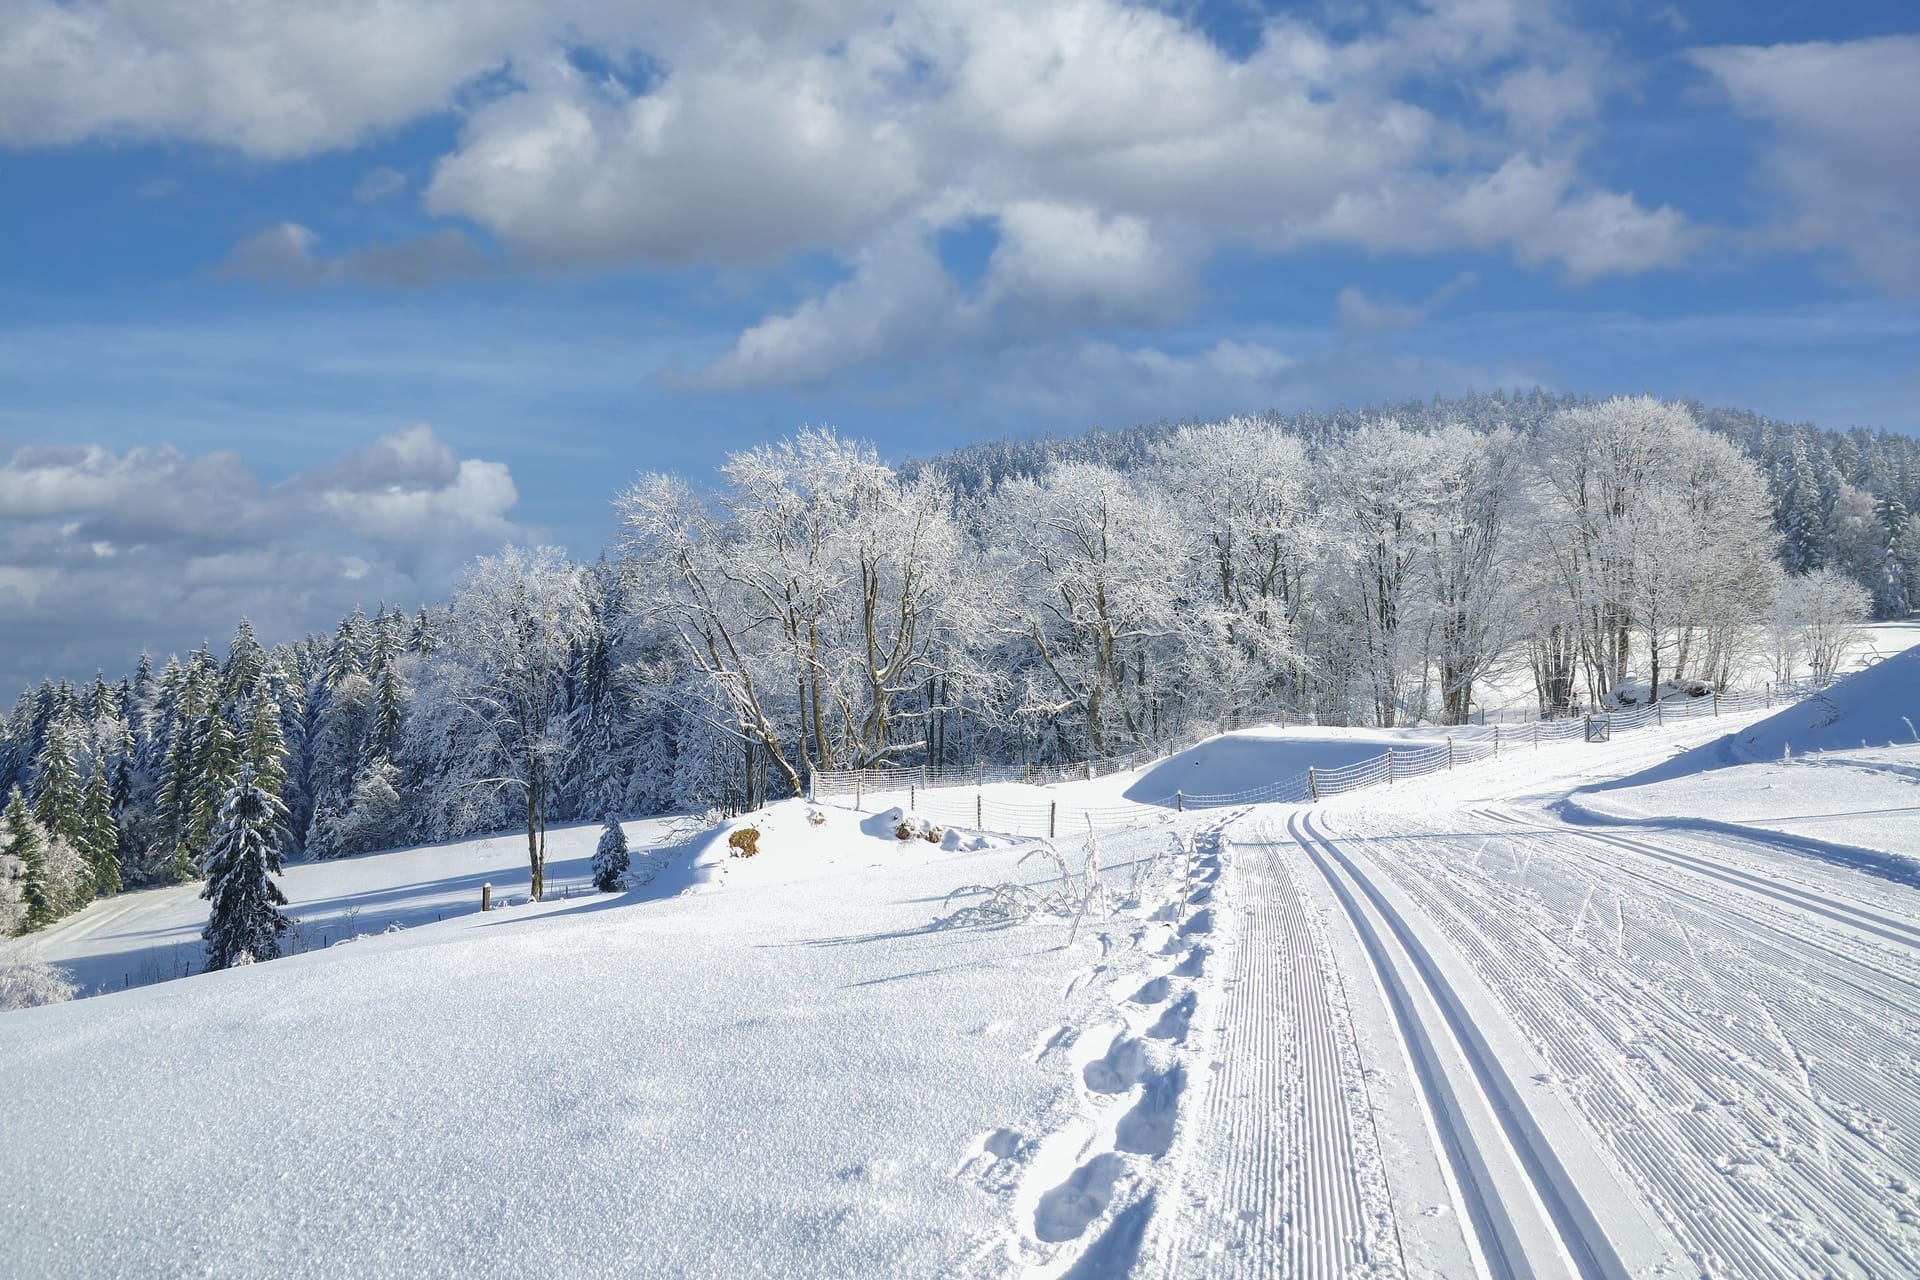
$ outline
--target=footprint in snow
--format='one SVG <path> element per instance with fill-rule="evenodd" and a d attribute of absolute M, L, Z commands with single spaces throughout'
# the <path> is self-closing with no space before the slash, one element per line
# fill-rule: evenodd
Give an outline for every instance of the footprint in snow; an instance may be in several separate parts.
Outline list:
<path fill-rule="evenodd" d="M 1130 999 L 1134 1003 L 1145 1005 L 1153 1005 L 1161 1003 L 1168 999 L 1171 993 L 1171 981 L 1167 976 L 1152 978 L 1138 989 Z"/>
<path fill-rule="evenodd" d="M 1179 1098 L 1185 1086 L 1185 1075 L 1181 1067 L 1175 1065 L 1166 1073 L 1146 1078 L 1140 1099 L 1116 1127 L 1115 1143 L 1120 1150 L 1155 1157 L 1165 1156 L 1171 1146 Z"/>
<path fill-rule="evenodd" d="M 1207 934 L 1213 931 L 1213 914 L 1210 908 L 1198 912 L 1191 917 L 1181 931 L 1182 936 L 1190 936 Z"/>
<path fill-rule="evenodd" d="M 1059 1243 L 1078 1238 L 1110 1205 L 1115 1184 L 1125 1171 L 1125 1161 L 1114 1153 L 1102 1153 L 1078 1168 L 1062 1183 L 1041 1196 L 1035 1209 L 1034 1234 L 1042 1242 Z"/>
<path fill-rule="evenodd" d="M 1146 1034 L 1149 1038 L 1184 1043 L 1196 1005 L 1196 998 L 1193 992 L 1188 992 L 1165 1010 Z"/>
<path fill-rule="evenodd" d="M 1087 1063 L 1082 1072 L 1083 1081 L 1088 1089 L 1096 1093 L 1115 1094 L 1127 1091 L 1147 1073 L 1146 1046 L 1139 1040 L 1122 1033 L 1117 1034 L 1104 1057 Z"/>

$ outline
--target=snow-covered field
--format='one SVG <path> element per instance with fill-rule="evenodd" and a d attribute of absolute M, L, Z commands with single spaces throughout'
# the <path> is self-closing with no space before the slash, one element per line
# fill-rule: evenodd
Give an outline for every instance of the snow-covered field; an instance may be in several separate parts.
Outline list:
<path fill-rule="evenodd" d="M 1097 838 L 1060 831 L 1061 865 L 970 829 L 901 842 L 888 815 L 785 803 L 759 816 L 763 853 L 728 859 L 724 830 L 688 843 L 666 822 L 630 826 L 652 878 L 644 888 L 475 913 L 480 882 L 523 893 L 524 851 L 513 835 L 288 869 L 286 887 L 307 927 L 370 935 L 268 964 L 142 987 L 140 965 L 194 939 L 205 908 L 186 888 L 115 898 L 34 939 L 104 996 L 0 1016 L 0 1269 L 59 1275 L 1243 1275 L 1894 1276 L 1920 1271 L 1920 746 L 1886 726 L 1920 710 L 1920 651 L 1873 664 L 1815 703 L 1530 750 L 1326 802 L 1177 813 L 1160 803 L 1171 790 L 1233 792 L 1271 772 L 1381 749 L 1382 735 L 1298 731 L 1234 734 L 1132 775 L 1053 787 L 922 794 L 936 822 L 1003 807 L 1131 816 Z M 593 828 L 552 834 L 555 879 L 582 881 Z"/>

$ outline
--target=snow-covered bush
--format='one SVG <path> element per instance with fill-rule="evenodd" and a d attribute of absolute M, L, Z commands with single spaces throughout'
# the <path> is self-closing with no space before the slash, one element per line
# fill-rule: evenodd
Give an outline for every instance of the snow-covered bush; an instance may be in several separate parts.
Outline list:
<path fill-rule="evenodd" d="M 66 976 L 65 972 L 30 955 L 22 943 L 0 943 L 0 1012 L 62 1002 L 72 999 L 77 987 Z"/>
<path fill-rule="evenodd" d="M 593 880 L 596 888 L 603 892 L 613 892 L 623 888 L 630 863 L 629 847 L 625 833 L 617 817 L 609 815 L 606 819 L 591 865 Z"/>

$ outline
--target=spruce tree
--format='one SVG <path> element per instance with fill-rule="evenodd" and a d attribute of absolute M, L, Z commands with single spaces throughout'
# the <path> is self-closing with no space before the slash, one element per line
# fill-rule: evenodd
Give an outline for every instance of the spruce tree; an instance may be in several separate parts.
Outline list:
<path fill-rule="evenodd" d="M 70 715 L 64 715 L 50 726 L 38 758 L 34 810 L 35 819 L 46 832 L 78 847 L 84 834 L 81 811 L 84 789 L 79 760 L 79 725 Z"/>
<path fill-rule="evenodd" d="M 288 901 L 269 875 L 280 870 L 285 810 L 278 799 L 261 787 L 252 768 L 243 766 L 239 779 L 224 797 L 214 842 L 203 864 L 207 882 L 201 896 L 211 902 L 210 918 L 204 930 L 208 970 L 279 957 L 281 937 L 292 924 L 278 909 Z"/>
<path fill-rule="evenodd" d="M 610 815 L 605 818 L 603 830 L 591 866 L 595 887 L 604 892 L 612 892 L 624 887 L 624 879 L 630 864 L 629 848 L 624 831 L 617 817 Z"/>
<path fill-rule="evenodd" d="M 46 836 L 35 820 L 20 790 L 16 787 L 0 820 L 0 839 L 4 839 L 7 852 L 21 862 L 22 895 L 25 911 L 23 931 L 31 931 L 51 922 L 58 914 L 48 882 L 46 863 Z"/>
<path fill-rule="evenodd" d="M 121 891 L 123 883 L 119 862 L 119 830 L 114 811 L 112 791 L 104 769 L 96 768 L 82 797 L 80 830 L 75 843 L 88 864 L 93 895 L 98 896 L 112 895 Z"/>
<path fill-rule="evenodd" d="M 196 728 L 197 748 L 193 762 L 187 845 L 190 849 L 203 850 L 211 840 L 228 792 L 236 780 L 241 765 L 239 746 L 232 728 L 216 705 L 209 708 Z"/>
<path fill-rule="evenodd" d="M 253 771 L 257 784 L 277 798 L 283 795 L 286 782 L 286 751 L 279 706 L 273 697 L 268 678 L 263 674 L 255 677 L 245 739 L 241 755 L 241 762 Z"/>

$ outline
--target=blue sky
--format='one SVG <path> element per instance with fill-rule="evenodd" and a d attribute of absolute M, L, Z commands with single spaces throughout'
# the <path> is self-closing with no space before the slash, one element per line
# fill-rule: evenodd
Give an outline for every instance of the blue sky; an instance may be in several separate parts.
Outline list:
<path fill-rule="evenodd" d="M 353 603 L 438 598 L 466 558 L 508 539 L 552 540 L 589 555 L 612 535 L 610 497 L 646 468 L 705 474 L 727 451 L 819 422 L 873 439 L 887 455 L 924 454 L 977 438 L 1274 408 L 1328 407 L 1504 385 L 1685 395 L 1828 425 L 1920 430 L 1920 26 L 1909 4 L 1562 3 L 1532 0 L 1297 5 L 719 0 L 685 8 L 582 0 L 354 0 L 233 8 L 192 0 L 15 0 L 0 37 L 0 412 L 0 682 L 123 669 L 143 642 L 160 651 L 226 635 L 243 611 L 272 639 L 326 624 Z"/>

